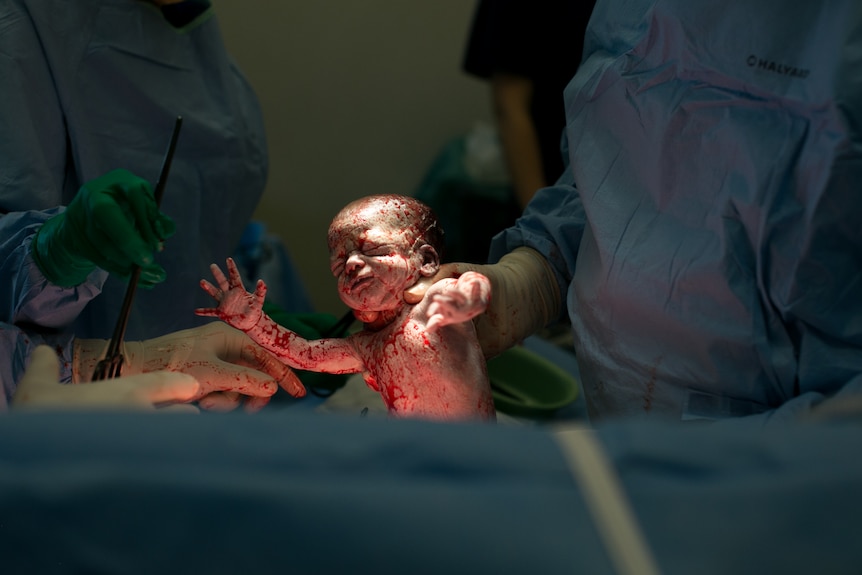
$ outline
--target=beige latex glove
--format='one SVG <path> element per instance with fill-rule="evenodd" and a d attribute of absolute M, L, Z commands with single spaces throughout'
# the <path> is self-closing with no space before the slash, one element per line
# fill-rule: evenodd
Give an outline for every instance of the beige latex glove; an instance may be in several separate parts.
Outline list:
<path fill-rule="evenodd" d="M 834 420 L 851 419 L 862 420 L 862 395 L 858 394 L 840 394 L 827 398 L 813 407 L 802 415 L 803 420 L 818 422 Z"/>
<path fill-rule="evenodd" d="M 42 345 L 34 350 L 28 367 L 12 399 L 12 408 L 18 411 L 70 410 L 75 409 L 120 409 L 153 410 L 157 405 L 174 404 L 164 407 L 159 411 L 198 411 L 194 405 L 181 405 L 196 396 L 200 390 L 198 382 L 190 375 L 161 371 L 78 385 L 60 384 L 59 358 L 51 347 Z"/>
<path fill-rule="evenodd" d="M 562 304 L 558 286 L 552 270 L 545 258 L 531 248 L 521 247 L 507 254 L 496 264 L 483 265 L 462 263 L 445 263 L 432 279 L 421 281 L 404 293 L 405 301 L 412 304 L 418 303 L 431 284 L 445 277 L 458 277 L 468 271 L 476 271 L 486 276 L 491 281 L 491 296 L 487 311 L 474 319 L 480 343 L 486 358 L 491 358 L 522 341 L 539 330 L 558 317 Z"/>
<path fill-rule="evenodd" d="M 291 370 L 241 332 L 221 322 L 214 322 L 200 327 L 176 332 L 157 338 L 136 342 L 124 342 L 121 349 L 124 359 L 122 372 L 124 376 L 161 370 L 186 373 L 193 376 L 200 384 L 200 391 L 191 399 L 204 409 L 227 410 L 236 407 L 244 396 L 246 411 L 256 411 L 266 405 L 279 386 L 295 397 L 302 397 L 307 392 L 299 379 Z M 99 360 L 103 357 L 107 347 L 106 340 L 75 340 L 72 370 L 74 383 L 89 381 Z"/>

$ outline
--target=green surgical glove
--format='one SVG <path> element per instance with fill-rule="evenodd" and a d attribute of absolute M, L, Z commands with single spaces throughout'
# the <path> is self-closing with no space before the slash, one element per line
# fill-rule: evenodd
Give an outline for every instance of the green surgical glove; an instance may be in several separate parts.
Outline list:
<path fill-rule="evenodd" d="M 151 287 L 165 279 L 165 270 L 153 261 L 153 252 L 160 249 L 161 241 L 172 235 L 176 229 L 173 221 L 158 210 L 151 187 L 148 182 L 125 170 L 114 170 L 83 185 L 66 210 L 45 222 L 37 233 L 32 244 L 32 255 L 38 267 L 51 283 L 64 287 L 73 287 L 83 283 L 96 266 L 120 277 L 128 277 L 134 264 L 140 266 L 141 271 L 138 284 L 143 287 Z"/>

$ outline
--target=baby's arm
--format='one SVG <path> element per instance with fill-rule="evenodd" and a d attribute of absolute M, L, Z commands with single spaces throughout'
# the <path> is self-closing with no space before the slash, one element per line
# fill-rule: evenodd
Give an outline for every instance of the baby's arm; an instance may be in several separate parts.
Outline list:
<path fill-rule="evenodd" d="M 227 258 L 228 278 L 216 264 L 209 266 L 218 286 L 201 279 L 201 287 L 218 302 L 217 308 L 196 308 L 195 313 L 200 316 L 217 317 L 235 328 L 247 333 L 252 340 L 293 368 L 328 373 L 354 373 L 362 370 L 363 366 L 348 340 L 335 338 L 308 340 L 278 324 L 262 311 L 267 287 L 262 280 L 258 280 L 255 292 L 251 294 L 245 290 L 240 274 L 233 259 Z"/>
<path fill-rule="evenodd" d="M 442 326 L 457 323 L 461 323 L 472 319 L 486 310 L 491 298 L 491 287 L 490 280 L 482 274 L 468 270 L 455 280 L 449 279 L 440 280 L 429 288 L 425 296 L 428 305 L 427 312 L 428 319 L 426 325 L 428 329 L 432 331 Z"/>

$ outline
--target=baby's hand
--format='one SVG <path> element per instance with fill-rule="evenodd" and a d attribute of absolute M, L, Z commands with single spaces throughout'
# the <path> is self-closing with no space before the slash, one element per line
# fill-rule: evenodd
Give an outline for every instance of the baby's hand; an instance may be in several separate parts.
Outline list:
<path fill-rule="evenodd" d="M 199 308 L 195 310 L 196 315 L 203 316 L 217 317 L 233 327 L 243 331 L 248 331 L 257 325 L 262 316 L 262 308 L 266 292 L 266 285 L 262 280 L 258 280 L 255 293 L 250 293 L 245 290 L 241 277 L 234 261 L 228 257 L 227 264 L 229 280 L 216 264 L 211 264 L 210 268 L 217 283 L 218 288 L 206 280 L 201 280 L 200 284 L 203 289 L 218 302 L 218 306 L 214 308 Z"/>
<path fill-rule="evenodd" d="M 438 291 L 433 291 L 429 295 L 431 301 L 427 309 L 428 320 L 426 325 L 429 330 L 433 331 L 442 326 L 468 321 L 485 311 L 489 303 L 491 294 L 491 287 L 490 280 L 485 276 L 476 272 L 469 271 L 462 274 L 457 280 L 447 283 Z"/>

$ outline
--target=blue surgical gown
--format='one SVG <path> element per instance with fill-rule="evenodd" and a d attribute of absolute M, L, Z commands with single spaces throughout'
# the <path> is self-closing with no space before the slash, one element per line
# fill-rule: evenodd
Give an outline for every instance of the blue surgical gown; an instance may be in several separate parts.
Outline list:
<path fill-rule="evenodd" d="M 690 419 L 751 415 L 756 423 L 797 413 L 826 395 L 862 390 L 862 81 L 862 7 L 857 0 L 795 3 L 790 11 L 783 0 L 599 0 L 590 23 L 581 67 L 565 90 L 568 167 L 556 185 L 540 190 L 515 226 L 494 238 L 490 261 L 519 246 L 531 246 L 546 256 L 554 269 L 571 320 L 583 389 L 591 418 L 638 415 Z"/>
<path fill-rule="evenodd" d="M 128 339 L 145 339 L 201 324 L 193 309 L 213 303 L 197 284 L 202 277 L 209 277 L 208 265 L 231 255 L 264 189 L 269 164 L 262 115 L 255 93 L 227 53 L 211 8 L 183 29 L 173 28 L 154 5 L 126 0 L 6 0 L 0 4 L 0 73 L 3 87 L 0 128 L 0 322 L 69 331 L 82 338 L 109 338 L 113 330 L 127 283 L 95 270 L 84 284 L 69 290 L 48 285 L 29 255 L 30 241 L 41 224 L 69 203 L 83 183 L 115 168 L 125 168 L 155 184 L 177 115 L 183 116 L 183 125 L 161 207 L 177 224 L 177 232 L 155 258 L 167 271 L 167 280 L 151 290 L 138 289 L 126 332 Z M 61 350 L 68 361 L 69 348 Z M 66 366 L 63 378 L 71 376 Z"/>

